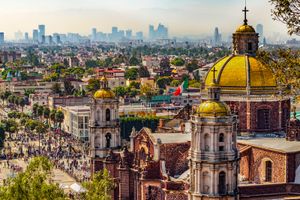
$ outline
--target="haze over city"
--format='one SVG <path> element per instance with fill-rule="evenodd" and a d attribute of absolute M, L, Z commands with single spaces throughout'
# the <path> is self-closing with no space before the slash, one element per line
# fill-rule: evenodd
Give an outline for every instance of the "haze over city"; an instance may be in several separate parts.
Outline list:
<path fill-rule="evenodd" d="M 142 1 L 138 0 L 112 0 L 108 1 L 104 0 L 42 0 L 28 0 L 24 1 L 20 0 L 14 0 L 6 1 L 2 0 L 0 17 L 5 20 L 0 21 L 1 31 L 5 32 L 7 39 L 14 39 L 14 33 L 19 30 L 31 33 L 33 28 L 40 24 L 47 25 L 46 34 L 50 34 L 56 32 L 77 32 L 81 34 L 87 35 L 91 33 L 91 28 L 96 27 L 99 31 L 110 32 L 112 26 L 117 26 L 122 29 L 133 29 L 135 32 L 142 31 L 148 34 L 148 25 L 162 23 L 168 27 L 170 36 L 200 36 L 211 35 L 215 27 L 219 27 L 222 34 L 227 35 L 237 28 L 236 27 L 242 23 L 243 16 L 241 11 L 244 5 L 243 0 L 228 0 L 224 1 L 218 0 L 146 0 Z M 271 4 L 266 0 L 253 0 L 248 2 L 248 6 L 250 10 L 249 17 L 249 23 L 253 25 L 260 23 L 264 25 L 264 32 L 267 37 L 274 35 L 275 31 L 287 37 L 285 26 L 279 22 L 272 20 L 271 13 Z"/>

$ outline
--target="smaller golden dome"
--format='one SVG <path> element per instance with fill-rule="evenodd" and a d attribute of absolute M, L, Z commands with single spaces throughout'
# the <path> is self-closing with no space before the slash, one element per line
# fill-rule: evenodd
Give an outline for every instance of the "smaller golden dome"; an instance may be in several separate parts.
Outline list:
<path fill-rule="evenodd" d="M 99 99 L 114 98 L 115 98 L 115 95 L 111 90 L 107 89 L 101 89 L 97 91 L 96 91 L 94 95 L 94 98 Z"/>
<path fill-rule="evenodd" d="M 230 110 L 228 106 L 223 102 L 219 101 L 215 101 L 209 100 L 200 104 L 196 111 L 199 116 L 202 117 L 212 117 L 223 116 L 227 116 L 230 114 Z"/>
<path fill-rule="evenodd" d="M 255 30 L 252 26 L 248 25 L 241 25 L 236 31 L 236 33 L 247 32 L 255 33 Z"/>

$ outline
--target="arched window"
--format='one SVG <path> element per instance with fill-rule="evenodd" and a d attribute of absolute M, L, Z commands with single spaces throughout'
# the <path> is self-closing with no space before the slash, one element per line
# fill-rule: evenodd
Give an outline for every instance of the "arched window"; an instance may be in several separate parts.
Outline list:
<path fill-rule="evenodd" d="M 224 142 L 224 134 L 222 133 L 220 134 L 219 135 L 219 142 Z"/>
<path fill-rule="evenodd" d="M 203 172 L 202 177 L 203 175 L 203 192 L 204 194 L 208 194 L 210 193 L 209 189 L 210 191 L 210 181 L 209 172 Z"/>
<path fill-rule="evenodd" d="M 205 134 L 204 139 L 204 149 L 205 151 L 209 151 L 210 149 L 210 135 L 209 134 Z"/>
<path fill-rule="evenodd" d="M 139 156 L 140 160 L 145 161 L 147 156 L 146 153 L 145 149 L 143 147 L 140 149 Z"/>
<path fill-rule="evenodd" d="M 220 195 L 222 195 L 226 194 L 226 189 L 227 191 L 226 186 L 226 173 L 222 171 L 222 172 L 219 173 L 219 181 L 218 190 Z"/>
<path fill-rule="evenodd" d="M 270 129 L 270 110 L 268 109 L 259 109 L 257 112 L 257 119 L 258 125 L 257 123 L 258 129 L 260 129 L 265 130 Z"/>
<path fill-rule="evenodd" d="M 110 109 L 106 109 L 106 121 L 110 121 L 111 120 L 111 116 Z"/>
<path fill-rule="evenodd" d="M 266 161 L 265 164 L 265 181 L 268 182 L 272 182 L 272 162 L 270 161 Z"/>
<path fill-rule="evenodd" d="M 106 141 L 106 148 L 110 148 L 111 146 L 111 135 L 112 134 L 108 133 L 105 135 Z"/>

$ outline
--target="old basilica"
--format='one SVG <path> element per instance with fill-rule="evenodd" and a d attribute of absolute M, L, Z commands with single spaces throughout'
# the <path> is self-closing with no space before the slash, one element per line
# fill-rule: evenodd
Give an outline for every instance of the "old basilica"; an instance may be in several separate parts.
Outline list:
<path fill-rule="evenodd" d="M 255 54 L 258 49 L 258 35 L 252 26 L 248 25 L 246 7 L 244 23 L 233 34 L 233 53 L 217 61 L 206 76 L 202 102 L 187 118 L 183 117 L 180 123 L 171 123 L 162 120 L 156 132 L 152 132 L 147 128 L 137 131 L 133 129 L 130 138 L 130 145 L 124 147 L 121 143 L 118 111 L 119 103 L 113 92 L 109 89 L 106 78 L 101 78 L 101 89 L 96 92 L 91 101 L 90 134 L 90 153 L 92 173 L 107 168 L 117 185 L 112 195 L 115 200 L 201 200 L 268 199 L 281 198 L 300 195 L 300 127 L 300 121 L 294 118 L 290 120 L 290 98 L 282 94 L 271 70 L 265 66 L 257 59 Z M 184 123 L 186 128 L 181 128 Z"/>

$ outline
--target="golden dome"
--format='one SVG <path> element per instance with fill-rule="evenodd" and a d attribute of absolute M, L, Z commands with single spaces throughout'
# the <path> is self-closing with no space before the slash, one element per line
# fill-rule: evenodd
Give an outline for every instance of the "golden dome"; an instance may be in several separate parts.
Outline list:
<path fill-rule="evenodd" d="M 227 116 L 230 114 L 230 110 L 228 106 L 223 102 L 217 101 L 209 100 L 202 103 L 201 103 L 197 109 L 197 114 L 201 117 L 210 117 L 210 116 L 214 117 L 219 116 Z"/>
<path fill-rule="evenodd" d="M 115 98 L 115 95 L 111 90 L 107 89 L 101 89 L 97 91 L 96 91 L 94 95 L 94 98 L 99 99 L 114 98 Z"/>
<path fill-rule="evenodd" d="M 255 33 L 255 30 L 252 26 L 248 25 L 241 25 L 236 31 L 236 33 L 248 32 Z"/>
<path fill-rule="evenodd" d="M 271 70 L 265 66 L 259 61 L 254 57 L 249 56 L 245 55 L 233 55 L 229 56 L 223 58 L 216 62 L 207 74 L 205 81 L 206 88 L 210 86 L 213 81 L 214 73 L 212 69 L 216 70 L 215 74 L 216 82 L 221 89 L 234 90 L 246 90 L 248 77 L 250 78 L 250 89 L 256 89 L 260 90 L 264 89 L 268 90 L 271 89 L 275 89 L 277 86 L 275 78 Z M 249 77 L 248 75 L 248 71 L 250 72 Z M 249 65 L 250 69 L 247 69 Z"/>

